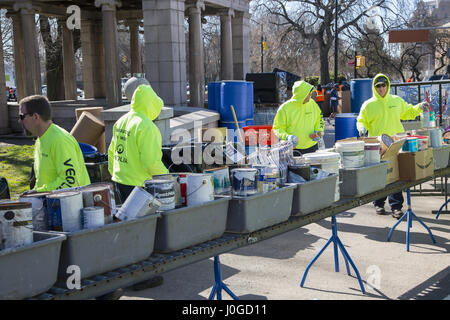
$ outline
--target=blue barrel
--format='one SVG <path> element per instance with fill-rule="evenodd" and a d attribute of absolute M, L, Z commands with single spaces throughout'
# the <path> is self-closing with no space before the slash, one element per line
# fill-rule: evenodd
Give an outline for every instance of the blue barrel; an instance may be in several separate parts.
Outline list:
<path fill-rule="evenodd" d="M 335 141 L 340 140 L 347 138 L 354 137 L 358 137 L 358 132 L 356 124 L 357 120 L 358 114 L 354 113 L 342 113 L 340 114 L 336 114 L 335 123 Z"/>
<path fill-rule="evenodd" d="M 246 82 L 247 86 L 247 111 L 246 124 L 247 126 L 252 125 L 254 125 L 254 93 L 253 82 Z"/>
<path fill-rule="evenodd" d="M 221 121 L 228 123 L 234 123 L 234 119 L 232 111 L 230 107 L 232 105 L 235 111 L 237 120 L 239 122 L 244 122 L 244 127 L 246 120 L 250 118 L 250 114 L 253 115 L 253 105 L 249 106 L 248 95 L 248 86 L 246 81 L 223 81 L 223 102 L 220 106 L 219 111 L 221 117 Z"/>
<path fill-rule="evenodd" d="M 351 109 L 352 113 L 359 113 L 361 107 L 364 102 L 369 99 L 373 96 L 372 85 L 373 82 L 372 79 L 354 79 L 350 81 L 351 99 Z"/>
<path fill-rule="evenodd" d="M 87 156 L 92 155 L 96 153 L 97 153 L 97 148 L 91 145 L 79 142 L 79 145 L 82 152 L 83 156 Z"/>
<path fill-rule="evenodd" d="M 221 99 L 223 99 L 223 83 L 221 82 L 211 82 L 209 83 L 208 84 L 208 109 L 216 111 L 219 111 L 220 106 L 221 102 Z"/>

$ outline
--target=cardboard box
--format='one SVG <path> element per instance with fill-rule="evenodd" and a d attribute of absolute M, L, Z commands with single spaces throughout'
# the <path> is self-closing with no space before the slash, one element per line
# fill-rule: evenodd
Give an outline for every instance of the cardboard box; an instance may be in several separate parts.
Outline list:
<path fill-rule="evenodd" d="M 413 181 L 425 178 L 433 175 L 434 171 L 433 150 L 430 148 L 422 151 L 414 152 L 400 152 L 398 156 L 400 176 L 401 180 L 409 181 Z"/>
<path fill-rule="evenodd" d="M 341 98 L 339 101 L 338 109 L 338 113 L 351 113 L 351 94 L 349 90 L 345 90 L 347 91 L 339 91 L 338 94 Z"/>

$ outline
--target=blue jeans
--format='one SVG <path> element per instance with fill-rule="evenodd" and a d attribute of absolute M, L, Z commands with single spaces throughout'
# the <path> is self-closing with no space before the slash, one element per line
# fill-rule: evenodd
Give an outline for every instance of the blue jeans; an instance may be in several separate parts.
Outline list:
<path fill-rule="evenodd" d="M 403 205 L 404 199 L 402 192 L 397 192 L 399 193 L 392 194 L 387 197 L 381 198 L 373 202 L 374 206 L 384 207 L 385 201 L 388 197 L 388 201 L 391 208 L 391 210 L 401 210 Z"/>

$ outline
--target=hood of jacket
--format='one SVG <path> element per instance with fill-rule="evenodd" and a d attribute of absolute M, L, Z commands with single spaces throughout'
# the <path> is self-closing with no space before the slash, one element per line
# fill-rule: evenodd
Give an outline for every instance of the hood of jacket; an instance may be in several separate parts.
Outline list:
<path fill-rule="evenodd" d="M 384 99 L 388 97 L 390 93 L 390 82 L 389 78 L 385 75 L 380 73 L 375 76 L 373 80 L 372 85 L 373 96 L 377 99 Z M 385 96 L 383 97 L 380 96 L 377 91 L 375 87 L 375 84 L 378 78 L 380 78 L 381 77 L 385 77 L 387 80 L 387 92 Z"/>
<path fill-rule="evenodd" d="M 312 90 L 314 86 L 304 81 L 298 81 L 294 83 L 292 90 L 293 94 L 292 99 L 297 101 L 302 104 L 304 104 L 303 103 L 305 99 Z"/>
<path fill-rule="evenodd" d="M 155 120 L 159 115 L 161 111 L 164 104 L 162 99 L 156 94 L 150 85 L 140 85 L 135 91 L 132 98 L 131 104 L 131 108 L 134 112 L 143 114 L 152 120 Z"/>

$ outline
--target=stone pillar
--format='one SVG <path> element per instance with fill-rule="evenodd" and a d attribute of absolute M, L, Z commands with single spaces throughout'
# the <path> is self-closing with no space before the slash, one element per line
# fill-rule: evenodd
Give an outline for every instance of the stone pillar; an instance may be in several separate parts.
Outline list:
<path fill-rule="evenodd" d="M 131 74 L 138 73 L 142 73 L 142 67 L 140 50 L 139 39 L 139 30 L 140 20 L 127 20 L 125 24 L 129 27 L 130 41 L 130 53 L 131 69 L 130 67 Z"/>
<path fill-rule="evenodd" d="M 206 8 L 202 1 L 198 1 L 188 8 L 189 22 L 189 77 L 190 105 L 194 107 L 204 107 L 205 95 L 204 97 L 205 88 L 204 77 L 205 79 L 203 48 L 203 42 L 201 22 L 201 10 Z"/>
<path fill-rule="evenodd" d="M 118 48 L 118 37 L 116 13 L 116 7 L 121 5 L 121 1 L 111 0 L 96 0 L 95 5 L 102 8 L 103 26 L 104 55 L 106 95 L 107 107 L 108 108 L 120 106 L 121 102 L 122 92 L 121 94 L 120 67 Z"/>
<path fill-rule="evenodd" d="M 62 44 L 63 54 L 63 70 L 64 76 L 65 100 L 77 100 L 76 70 L 75 63 L 75 57 L 73 43 L 73 35 L 72 31 L 68 29 L 65 20 L 58 20 L 59 27 L 62 28 L 63 36 Z"/>
<path fill-rule="evenodd" d="M 102 20 L 95 20 L 81 19 L 81 41 L 83 62 L 82 64 L 83 86 L 86 99 L 95 98 L 105 98 L 105 94 L 106 90 L 105 85 L 105 72 L 103 48 L 103 41 Z"/>
<path fill-rule="evenodd" d="M 250 18 L 250 14 L 247 12 L 236 12 L 235 16 L 232 20 L 232 34 L 233 60 L 233 64 L 234 80 L 245 80 L 246 74 L 250 72 L 250 24 L 249 26 Z"/>
<path fill-rule="evenodd" d="M 14 12 L 8 11 L 7 16 L 12 19 L 13 31 L 13 39 L 14 61 L 15 73 L 16 93 L 18 101 L 26 96 L 26 82 L 25 84 L 26 76 L 25 72 L 24 51 L 21 18 L 19 14 Z"/>
<path fill-rule="evenodd" d="M 219 11 L 220 18 L 221 30 L 221 80 L 233 80 L 233 58 L 232 35 L 231 18 L 234 17 L 234 10 L 228 9 Z"/>
<path fill-rule="evenodd" d="M 9 120 L 8 112 L 6 92 L 5 71 L 4 65 L 3 46 L 1 26 L 0 24 L 0 90 L 0 134 L 6 134 L 10 132 L 9 127 L 8 118 Z"/>
<path fill-rule="evenodd" d="M 163 100 L 166 105 L 181 105 L 186 104 L 186 44 L 184 32 L 184 13 L 185 7 L 184 0 L 142 0 L 144 20 L 145 42 L 144 71 L 148 80 L 156 92 Z"/>

